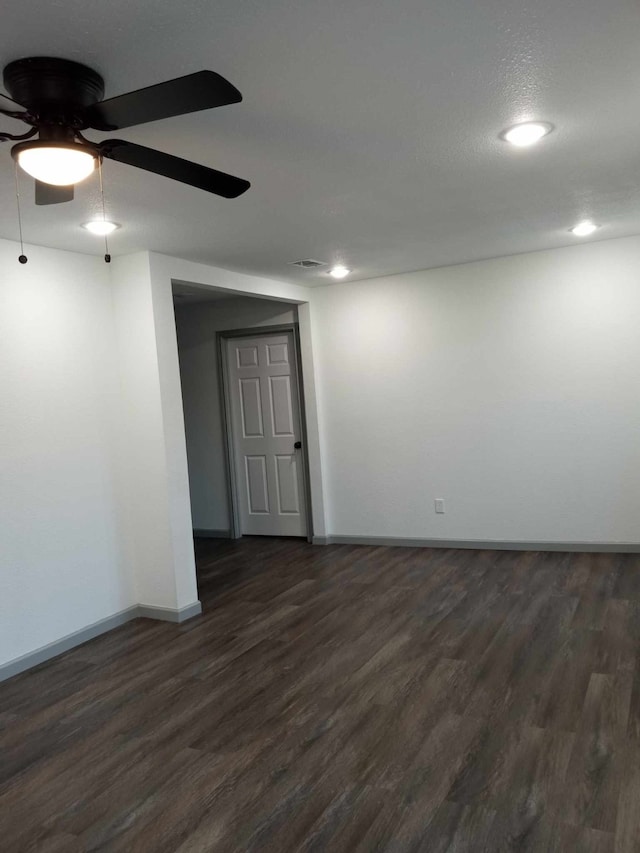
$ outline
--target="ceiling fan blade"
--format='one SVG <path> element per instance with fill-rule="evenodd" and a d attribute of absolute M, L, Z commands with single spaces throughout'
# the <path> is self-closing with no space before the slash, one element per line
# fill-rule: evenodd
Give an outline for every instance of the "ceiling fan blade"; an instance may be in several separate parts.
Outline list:
<path fill-rule="evenodd" d="M 110 159 L 146 170 L 227 198 L 235 198 L 251 187 L 248 181 L 239 178 L 172 155 L 122 140 L 108 140 L 100 143 L 99 148 L 102 155 Z"/>
<path fill-rule="evenodd" d="M 121 129 L 148 122 L 186 114 L 242 101 L 242 95 L 233 85 L 217 73 L 205 70 L 112 98 L 93 105 L 86 110 L 85 118 L 91 128 L 104 131 Z"/>
<path fill-rule="evenodd" d="M 4 93 L 0 93 L 0 105 L 5 109 L 19 108 L 21 110 L 25 109 L 24 105 L 20 104 L 14 100 Z M 5 100 L 8 104 L 4 105 Z"/>
<path fill-rule="evenodd" d="M 49 205 L 72 201 L 74 197 L 74 185 L 64 186 L 52 185 L 36 180 L 35 183 L 35 201 L 36 205 Z"/>
<path fill-rule="evenodd" d="M 27 113 L 23 106 L 6 95 L 0 92 L 0 114 L 23 121 Z"/>

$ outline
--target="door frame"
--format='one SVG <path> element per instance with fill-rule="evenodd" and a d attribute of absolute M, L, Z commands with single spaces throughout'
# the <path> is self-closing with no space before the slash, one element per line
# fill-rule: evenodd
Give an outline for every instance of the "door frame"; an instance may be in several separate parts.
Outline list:
<path fill-rule="evenodd" d="M 258 326 L 246 329 L 225 330 L 216 332 L 218 355 L 219 384 L 221 401 L 223 440 L 225 459 L 230 529 L 230 538 L 238 540 L 242 536 L 239 511 L 238 474 L 236 469 L 231 414 L 231 404 L 228 373 L 227 343 L 229 339 L 264 337 L 291 332 L 293 344 L 300 417 L 303 486 L 305 498 L 305 511 L 307 535 L 307 542 L 313 542 L 313 528 L 310 471 L 308 451 L 307 428 L 299 327 L 298 321 L 284 324 Z"/>

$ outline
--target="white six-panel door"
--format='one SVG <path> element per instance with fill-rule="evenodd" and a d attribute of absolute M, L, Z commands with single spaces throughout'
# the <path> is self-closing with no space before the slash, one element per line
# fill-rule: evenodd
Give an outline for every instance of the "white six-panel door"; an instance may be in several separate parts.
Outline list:
<path fill-rule="evenodd" d="M 227 339 L 227 364 L 233 450 L 240 532 L 251 535 L 306 536 L 307 532 L 302 452 L 293 445 L 302 439 L 295 358 L 292 333 Z"/>

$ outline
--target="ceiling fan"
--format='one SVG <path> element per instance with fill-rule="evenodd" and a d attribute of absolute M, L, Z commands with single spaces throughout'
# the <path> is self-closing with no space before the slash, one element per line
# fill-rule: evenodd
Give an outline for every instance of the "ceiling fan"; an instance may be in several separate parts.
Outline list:
<path fill-rule="evenodd" d="M 36 179 L 36 204 L 45 205 L 73 200 L 74 185 L 90 175 L 99 163 L 105 158 L 140 168 L 227 198 L 237 197 L 250 187 L 248 181 L 169 154 L 119 139 L 92 142 L 83 136 L 84 130 L 114 131 L 153 121 L 239 102 L 243 95 L 221 75 L 205 70 L 105 100 L 103 79 L 97 72 L 77 62 L 49 57 L 34 57 L 13 61 L 4 68 L 3 80 L 10 97 L 0 95 L 9 105 L 7 109 L 0 99 L 0 114 L 25 122 L 31 129 L 20 135 L 0 132 L 0 141 L 17 141 L 11 150 L 12 157 L 28 173 Z"/>

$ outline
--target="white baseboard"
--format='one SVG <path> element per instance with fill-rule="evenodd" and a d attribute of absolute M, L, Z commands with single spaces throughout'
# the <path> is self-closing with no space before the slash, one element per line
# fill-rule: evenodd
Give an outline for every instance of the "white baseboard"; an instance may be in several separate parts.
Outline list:
<path fill-rule="evenodd" d="M 136 618 L 146 618 L 179 623 L 198 615 L 203 611 L 200 600 L 179 609 L 165 608 L 149 605 L 135 605 L 103 619 L 53 642 L 4 664 L 0 665 L 0 682 L 40 664 Z"/>
<path fill-rule="evenodd" d="M 183 622 L 198 615 L 202 612 L 202 606 L 200 601 L 195 602 L 180 609 L 165 608 L 151 605 L 138 605 L 138 617 L 154 619 L 178 623 Z"/>
<path fill-rule="evenodd" d="M 230 529 L 213 529 L 193 528 L 193 534 L 194 538 L 215 538 L 228 539 L 232 538 Z"/>
<path fill-rule="evenodd" d="M 548 551 L 579 552 L 640 553 L 640 543 L 616 542 L 612 543 L 592 542 L 528 541 L 493 540 L 458 540 L 384 537 L 330 535 L 323 537 L 313 537 L 312 544 L 317 545 L 327 545 L 336 544 L 399 547 L 412 547 L 487 550 Z"/>

